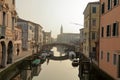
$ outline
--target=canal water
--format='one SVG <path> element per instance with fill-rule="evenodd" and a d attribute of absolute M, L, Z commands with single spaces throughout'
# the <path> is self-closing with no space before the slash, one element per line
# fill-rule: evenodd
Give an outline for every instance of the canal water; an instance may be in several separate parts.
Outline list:
<path fill-rule="evenodd" d="M 68 59 L 69 60 L 62 60 L 64 61 L 60 60 L 62 61 L 49 60 L 49 64 L 48 62 L 45 62 L 45 63 L 41 65 L 41 69 L 42 67 L 40 74 L 32 79 L 35 80 L 79 80 L 78 73 L 79 73 L 78 68 L 79 67 L 74 68 L 74 66 L 73 68 L 71 64 L 72 62 L 72 61 Z M 59 51 L 58 52 L 56 47 L 55 47 L 51 50 L 54 51 L 54 56 L 58 56 L 62 55 Z"/>

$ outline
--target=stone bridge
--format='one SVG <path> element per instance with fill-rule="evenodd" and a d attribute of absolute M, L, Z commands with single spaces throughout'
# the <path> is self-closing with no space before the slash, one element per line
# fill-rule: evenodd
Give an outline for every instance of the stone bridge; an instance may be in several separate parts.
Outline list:
<path fill-rule="evenodd" d="M 52 47 L 57 46 L 63 46 L 72 50 L 75 50 L 75 45 L 64 43 L 48 43 L 50 44 L 46 44 L 42 46 L 42 50 L 50 50 Z"/>

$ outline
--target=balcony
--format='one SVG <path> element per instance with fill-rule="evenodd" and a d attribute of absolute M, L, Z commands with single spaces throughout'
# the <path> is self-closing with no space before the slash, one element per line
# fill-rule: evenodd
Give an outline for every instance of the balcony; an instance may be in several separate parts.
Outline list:
<path fill-rule="evenodd" d="M 0 39 L 3 38 L 5 38 L 6 27 L 2 25 L 0 25 Z"/>

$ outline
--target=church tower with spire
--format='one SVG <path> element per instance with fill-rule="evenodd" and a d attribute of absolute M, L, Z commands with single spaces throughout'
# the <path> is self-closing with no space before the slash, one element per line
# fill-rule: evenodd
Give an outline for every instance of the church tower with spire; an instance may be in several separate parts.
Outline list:
<path fill-rule="evenodd" d="M 63 26 L 61 25 L 60 35 L 61 34 L 63 33 Z"/>

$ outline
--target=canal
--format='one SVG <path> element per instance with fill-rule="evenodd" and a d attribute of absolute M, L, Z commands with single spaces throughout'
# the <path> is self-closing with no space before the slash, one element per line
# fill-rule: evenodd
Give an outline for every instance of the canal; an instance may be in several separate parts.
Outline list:
<path fill-rule="evenodd" d="M 73 68 L 71 64 L 72 62 L 72 61 L 68 59 L 69 60 L 63 60 L 57 61 L 53 60 L 49 60 L 49 62 L 47 61 L 43 64 L 41 66 L 41 71 L 39 75 L 35 77 L 33 77 L 33 80 L 79 80 L 78 73 L 79 73 L 78 68 L 78 67 Z M 61 56 L 64 55 L 59 53 L 62 53 L 58 51 L 56 47 L 53 47 L 52 51 L 54 52 L 54 56 Z"/>

